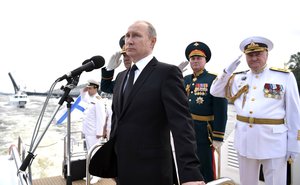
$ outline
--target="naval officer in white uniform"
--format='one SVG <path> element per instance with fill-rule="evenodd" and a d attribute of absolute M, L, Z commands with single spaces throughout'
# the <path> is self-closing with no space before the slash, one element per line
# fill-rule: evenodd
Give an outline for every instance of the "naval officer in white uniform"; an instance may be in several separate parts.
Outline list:
<path fill-rule="evenodd" d="M 99 94 L 98 95 L 99 82 L 98 82 L 94 80 L 89 80 L 87 85 L 81 92 L 82 101 L 85 101 L 88 105 L 84 112 L 83 123 L 83 129 L 82 131 L 85 136 L 88 151 L 94 144 L 96 144 L 97 143 L 103 134 L 103 130 L 106 120 L 106 115 L 105 106 L 104 102 Z"/>
<path fill-rule="evenodd" d="M 285 185 L 287 176 L 287 160 L 291 162 L 300 152 L 300 105 L 299 94 L 296 81 L 293 73 L 283 69 L 274 68 L 267 66 L 267 61 L 269 52 L 273 47 L 273 43 L 268 39 L 261 37 L 250 37 L 241 42 L 240 48 L 245 55 L 247 63 L 250 69 L 242 72 L 233 73 L 240 62 L 240 57 L 226 68 L 223 73 L 218 76 L 211 87 L 210 91 L 213 96 L 221 97 L 225 97 L 234 103 L 237 115 L 237 122 L 235 126 L 235 132 L 234 145 L 238 154 L 240 179 L 241 185 L 257 185 L 259 180 L 259 173 L 260 165 L 263 164 L 263 171 L 266 185 Z"/>
<path fill-rule="evenodd" d="M 91 147 L 97 143 L 98 143 L 103 134 L 103 131 L 106 120 L 106 112 L 105 105 L 104 101 L 98 93 L 98 88 L 99 90 L 100 83 L 94 80 L 89 80 L 87 86 L 81 90 L 81 93 L 82 101 L 86 102 L 88 106 L 87 107 L 84 112 L 83 121 L 83 129 L 82 131 L 85 137 L 86 142 L 87 150 L 90 150 Z M 98 182 L 100 179 L 100 177 L 92 176 L 91 179 L 90 184 L 94 184 Z"/>

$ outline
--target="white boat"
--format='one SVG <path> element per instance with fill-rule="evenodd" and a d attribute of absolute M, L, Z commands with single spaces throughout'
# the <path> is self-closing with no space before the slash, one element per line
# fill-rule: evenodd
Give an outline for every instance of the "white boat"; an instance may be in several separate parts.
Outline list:
<path fill-rule="evenodd" d="M 29 100 L 28 96 L 25 92 L 19 91 L 13 95 L 10 96 L 9 99 L 11 105 L 14 105 L 21 108 L 25 108 L 25 106 L 28 102 Z"/>
<path fill-rule="evenodd" d="M 25 108 L 25 106 L 27 103 L 29 99 L 28 100 L 28 96 L 26 92 L 21 90 L 20 88 L 15 81 L 11 73 L 9 72 L 8 74 L 12 82 L 15 92 L 15 94 L 10 96 L 9 99 L 10 102 L 8 102 L 12 105 L 14 105 L 20 108 Z"/>

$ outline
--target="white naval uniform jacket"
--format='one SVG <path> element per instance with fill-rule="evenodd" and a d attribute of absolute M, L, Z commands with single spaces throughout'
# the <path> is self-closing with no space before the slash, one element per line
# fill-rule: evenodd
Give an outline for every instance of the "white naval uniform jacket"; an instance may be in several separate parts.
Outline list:
<path fill-rule="evenodd" d="M 243 105 L 244 94 L 237 98 L 234 103 L 237 115 L 247 117 L 273 119 L 285 119 L 285 124 L 269 125 L 271 124 L 252 124 L 251 128 L 249 123 L 237 121 L 235 127 L 235 135 L 234 144 L 235 148 L 239 154 L 248 158 L 259 159 L 266 159 L 284 157 L 288 151 L 300 153 L 300 143 L 299 139 L 300 131 L 300 103 L 296 80 L 292 72 L 273 71 L 266 67 L 262 73 L 255 74 L 250 71 L 248 71 L 236 74 L 233 81 L 231 89 L 232 93 L 231 96 L 236 94 L 240 88 L 247 84 L 250 86 Z M 229 74 L 223 73 L 216 79 L 211 87 L 210 92 L 213 95 L 219 97 L 225 97 L 225 87 L 231 75 Z M 266 94 L 266 89 L 271 89 L 277 88 L 277 93 L 273 90 L 273 96 L 270 92 Z"/>
<path fill-rule="evenodd" d="M 100 136 L 103 134 L 103 130 L 106 119 L 105 103 L 101 100 L 103 99 L 98 99 L 97 96 L 100 97 L 98 93 L 97 93 L 93 96 L 89 96 L 87 92 L 81 92 L 82 100 L 86 102 L 88 105 L 84 112 L 83 121 L 83 128 L 82 132 L 87 136 L 94 136 L 98 135 Z"/>

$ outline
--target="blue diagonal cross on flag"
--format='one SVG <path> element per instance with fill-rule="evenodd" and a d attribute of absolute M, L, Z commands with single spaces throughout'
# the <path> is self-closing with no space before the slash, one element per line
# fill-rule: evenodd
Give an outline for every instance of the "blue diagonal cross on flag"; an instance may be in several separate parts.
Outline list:
<path fill-rule="evenodd" d="M 82 113 L 83 113 L 85 109 L 83 105 L 81 104 L 85 102 L 81 101 L 81 96 L 78 96 L 74 103 L 72 104 L 71 109 L 70 108 L 71 114 L 74 110 L 78 110 Z M 58 121 L 54 121 L 55 123 L 55 124 L 59 125 L 63 123 L 66 119 L 68 115 L 68 112 L 66 108 L 62 110 L 63 112 L 64 113 L 59 115 L 62 115 L 58 117 L 60 118 L 56 120 Z"/>

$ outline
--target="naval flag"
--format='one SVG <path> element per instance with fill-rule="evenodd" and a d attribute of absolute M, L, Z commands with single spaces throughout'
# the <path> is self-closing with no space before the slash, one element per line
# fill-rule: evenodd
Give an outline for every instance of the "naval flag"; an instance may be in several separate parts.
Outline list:
<path fill-rule="evenodd" d="M 73 121 L 73 117 L 76 116 L 76 118 L 80 117 L 80 119 L 83 115 L 83 111 L 84 112 L 86 106 L 84 101 L 80 101 L 82 100 L 82 98 L 80 94 L 76 99 L 74 103 L 71 105 L 71 109 L 70 110 L 72 115 L 72 119 Z M 54 123 L 58 125 L 61 125 L 65 121 L 68 116 L 68 110 L 69 109 L 65 108 L 61 110 L 60 110 L 57 115 L 55 119 L 54 118 Z M 74 113 L 75 112 L 77 113 Z"/>

